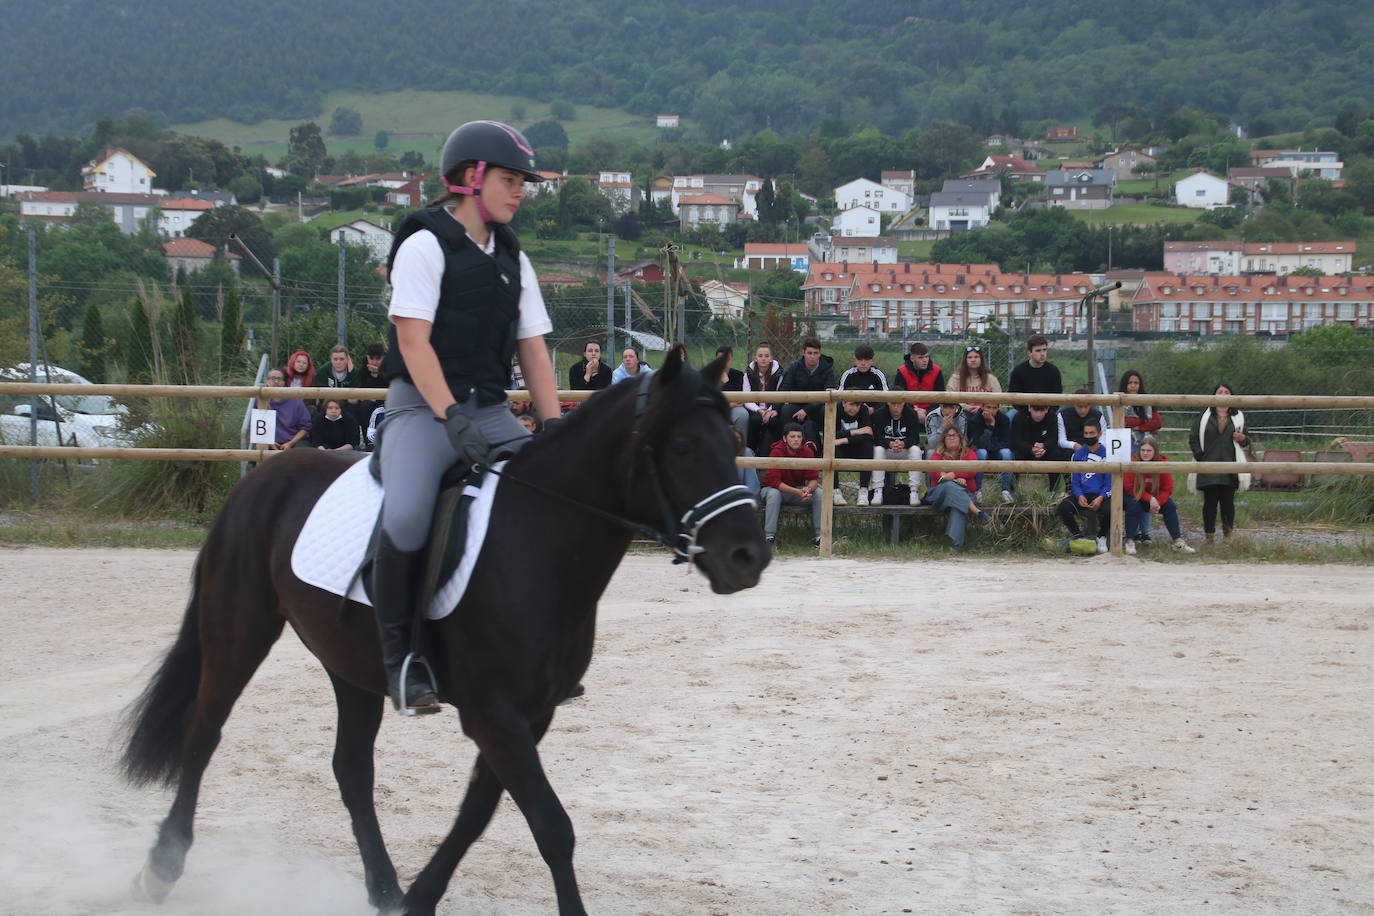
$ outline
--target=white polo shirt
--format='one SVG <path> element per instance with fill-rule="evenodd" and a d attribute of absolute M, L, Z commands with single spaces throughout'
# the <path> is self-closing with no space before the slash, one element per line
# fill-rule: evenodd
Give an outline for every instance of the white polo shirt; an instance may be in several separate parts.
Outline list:
<path fill-rule="evenodd" d="M 439 239 L 430 230 L 422 229 L 406 238 L 397 251 L 390 277 L 392 292 L 388 313 L 389 317 L 417 318 L 433 323 L 438 308 L 441 284 L 445 266 L 445 256 Z M 521 290 L 517 339 L 525 339 L 550 333 L 552 326 L 532 264 L 522 250 L 519 254 Z M 488 257 L 494 254 L 495 239 L 494 232 L 484 247 L 468 236 Z"/>

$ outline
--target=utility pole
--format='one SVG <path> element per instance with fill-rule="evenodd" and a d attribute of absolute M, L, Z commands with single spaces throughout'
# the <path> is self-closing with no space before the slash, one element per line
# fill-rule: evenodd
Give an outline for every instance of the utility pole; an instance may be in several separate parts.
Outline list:
<path fill-rule="evenodd" d="M 627 279 L 623 286 L 625 310 L 624 311 L 624 320 L 627 346 L 633 345 L 633 339 L 631 335 L 632 327 L 632 293 L 631 282 Z"/>
<path fill-rule="evenodd" d="M 346 244 L 341 231 L 338 238 L 337 296 L 337 344 L 346 347 L 345 289 Z"/>
<path fill-rule="evenodd" d="M 278 347 L 278 327 L 281 305 L 280 260 L 274 257 L 272 272 L 268 270 L 237 234 L 229 233 L 228 242 L 239 250 L 253 268 L 270 283 L 273 289 L 273 300 L 270 350 L 269 356 L 272 365 L 277 365 Z"/>
<path fill-rule="evenodd" d="M 30 383 L 37 383 L 37 356 L 39 328 L 37 301 L 36 266 L 36 231 L 30 226 L 27 231 L 28 251 L 29 344 Z M 30 421 L 31 445 L 37 446 L 37 427 L 39 408 L 39 396 L 35 393 L 30 396 Z M 30 459 L 31 502 L 37 503 L 39 496 L 39 465 L 37 459 Z"/>
<path fill-rule="evenodd" d="M 615 237 L 612 233 L 607 235 L 607 295 L 606 318 L 607 348 L 609 352 L 615 352 L 615 337 L 614 318 L 615 298 L 614 291 L 615 269 Z"/>

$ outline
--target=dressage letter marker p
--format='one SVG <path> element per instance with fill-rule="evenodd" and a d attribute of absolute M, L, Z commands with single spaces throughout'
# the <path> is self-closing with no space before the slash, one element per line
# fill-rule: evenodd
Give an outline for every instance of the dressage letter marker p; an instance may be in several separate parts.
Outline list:
<path fill-rule="evenodd" d="M 252 409 L 250 423 L 250 443 L 255 444 L 273 444 L 276 440 L 276 411 L 272 409 Z"/>
<path fill-rule="evenodd" d="M 1131 460 L 1132 444 L 1132 438 L 1128 429 L 1117 429 L 1109 428 L 1102 431 L 1102 444 L 1106 446 L 1108 453 L 1106 461 L 1127 461 Z"/>

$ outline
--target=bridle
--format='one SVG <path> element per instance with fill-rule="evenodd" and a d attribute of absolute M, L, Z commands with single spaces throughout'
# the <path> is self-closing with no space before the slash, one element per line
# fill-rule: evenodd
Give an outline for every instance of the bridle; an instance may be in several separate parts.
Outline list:
<path fill-rule="evenodd" d="M 757 508 L 757 501 L 747 487 L 737 484 L 725 487 L 699 501 L 676 519 L 659 474 L 652 445 L 644 444 L 629 477 L 632 482 L 639 465 L 647 462 L 647 475 L 662 523 L 660 527 L 644 524 L 607 511 L 568 495 L 485 465 L 475 467 L 478 472 L 490 473 L 533 490 L 545 496 L 557 499 L 653 540 L 672 551 L 675 565 L 689 561 L 706 549 L 697 543 L 701 529 L 714 518 L 736 507 L 747 506 L 752 510 Z M 634 418 L 638 422 L 647 410 L 653 376 L 646 373 L 638 386 Z M 709 399 L 699 398 L 698 403 L 709 407 Z M 637 423 L 633 438 L 641 436 Z"/>

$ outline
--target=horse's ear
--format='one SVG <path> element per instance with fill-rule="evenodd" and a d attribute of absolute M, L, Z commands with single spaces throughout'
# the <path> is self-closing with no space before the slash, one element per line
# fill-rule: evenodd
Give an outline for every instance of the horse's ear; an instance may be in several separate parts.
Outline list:
<path fill-rule="evenodd" d="M 666 356 L 663 364 L 656 374 L 661 385 L 671 384 L 680 374 L 687 362 L 686 347 L 679 342 L 671 348 Z"/>
<path fill-rule="evenodd" d="M 722 383 L 722 377 L 731 358 L 727 355 L 721 355 L 701 370 L 701 373 L 711 390 L 719 390 Z"/>

